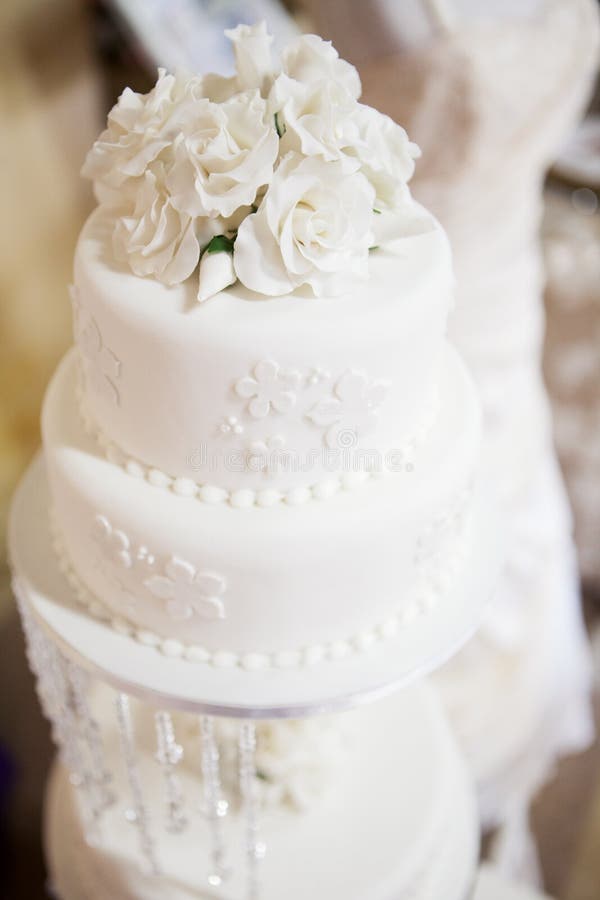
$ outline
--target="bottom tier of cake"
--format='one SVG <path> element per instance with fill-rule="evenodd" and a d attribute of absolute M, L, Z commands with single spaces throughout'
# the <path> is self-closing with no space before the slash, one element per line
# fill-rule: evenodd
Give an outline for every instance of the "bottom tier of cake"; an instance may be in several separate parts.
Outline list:
<path fill-rule="evenodd" d="M 326 787 L 303 812 L 284 804 L 264 808 L 258 824 L 268 852 L 259 867 L 260 900 L 306 900 L 308 896 L 338 900 L 464 900 L 472 889 L 478 849 L 478 827 L 473 792 L 435 694 L 425 685 L 406 690 L 393 698 L 343 715 L 353 717 L 348 753 Z M 52 772 L 47 798 L 46 847 L 52 882 L 60 900 L 166 900 L 191 900 L 201 898 L 240 900 L 248 896 L 245 875 L 244 837 L 245 819 L 232 799 L 232 811 L 223 821 L 227 860 L 233 872 L 219 888 L 209 886 L 209 830 L 200 811 L 201 786 L 193 764 L 181 764 L 181 776 L 189 828 L 179 835 L 169 834 L 160 823 L 164 806 L 162 774 L 148 747 L 142 753 L 140 775 L 150 821 L 155 825 L 155 846 L 161 875 L 149 875 L 141 867 L 136 830 L 123 814 L 129 801 L 126 782 L 119 774 L 116 734 L 108 730 L 108 747 L 119 801 L 104 814 L 99 838 L 93 843 L 86 841 L 84 819 L 77 794 L 60 764 Z M 194 744 L 182 730 L 184 750 L 193 753 Z"/>

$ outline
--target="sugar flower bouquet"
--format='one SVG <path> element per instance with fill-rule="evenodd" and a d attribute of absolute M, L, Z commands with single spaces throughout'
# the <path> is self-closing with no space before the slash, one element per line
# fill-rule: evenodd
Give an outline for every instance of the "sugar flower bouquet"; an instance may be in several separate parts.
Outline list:
<path fill-rule="evenodd" d="M 316 296 L 344 293 L 357 279 L 367 278 L 369 251 L 393 243 L 419 230 L 419 218 L 407 187 L 419 150 L 403 129 L 386 116 L 357 101 L 362 89 L 356 68 L 340 58 L 331 44 L 313 35 L 298 37 L 283 50 L 279 68 L 273 68 L 270 37 L 263 23 L 226 32 L 234 47 L 237 71 L 232 77 L 171 75 L 160 69 L 155 87 L 145 96 L 126 89 L 108 116 L 108 125 L 88 154 L 82 173 L 94 181 L 99 202 L 114 214 L 113 244 L 115 256 L 139 276 L 153 276 L 169 286 L 187 280 L 199 266 L 198 300 L 205 300 L 239 279 L 248 289 L 266 295 L 281 295 L 307 284 Z"/>

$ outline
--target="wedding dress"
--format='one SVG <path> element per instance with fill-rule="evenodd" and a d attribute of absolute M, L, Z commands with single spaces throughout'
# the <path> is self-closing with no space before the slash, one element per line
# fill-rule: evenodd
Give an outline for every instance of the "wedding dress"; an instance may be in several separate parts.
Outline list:
<path fill-rule="evenodd" d="M 541 373 L 544 326 L 543 293 L 544 277 L 539 234 L 544 173 L 583 110 L 597 62 L 599 38 L 597 6 L 592 0 L 548 0 L 528 5 L 527 16 L 460 16 L 461 3 L 422 3 L 431 27 L 426 38 L 421 27 L 415 41 L 404 31 L 401 4 L 373 4 L 388 21 L 385 46 L 389 49 L 393 25 L 405 49 L 380 58 L 366 57 L 361 68 L 365 102 L 379 106 L 404 126 L 423 151 L 412 185 L 413 194 L 438 216 L 451 238 L 456 270 L 456 306 L 449 329 L 478 383 L 484 408 L 487 476 L 498 485 L 506 517 L 508 537 L 506 564 L 496 598 L 481 633 L 436 679 L 477 778 L 484 823 L 505 826 L 498 845 L 503 867 L 514 870 L 533 865 L 527 840 L 527 808 L 532 797 L 561 755 L 584 748 L 594 734 L 589 703 L 591 668 L 581 615 L 571 516 L 553 446 L 549 408 Z M 495 4 L 478 4 L 492 10 Z"/>

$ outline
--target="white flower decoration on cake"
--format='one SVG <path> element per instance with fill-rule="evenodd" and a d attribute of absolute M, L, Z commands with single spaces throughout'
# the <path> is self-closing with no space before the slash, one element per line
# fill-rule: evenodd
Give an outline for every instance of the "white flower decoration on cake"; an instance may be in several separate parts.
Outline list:
<path fill-rule="evenodd" d="M 279 147 L 278 137 L 272 120 L 267 121 L 267 105 L 256 90 L 237 94 L 219 105 L 205 98 L 197 101 L 191 116 L 182 118 L 181 129 L 173 144 L 173 161 L 169 169 L 166 181 L 175 208 L 194 218 L 217 217 L 228 218 L 241 208 L 252 204 L 260 187 L 270 182 Z"/>
<path fill-rule="evenodd" d="M 276 117 L 281 136 L 280 145 L 282 154 L 293 151 L 309 156 L 318 156 L 327 161 L 342 161 L 345 171 L 349 173 L 357 170 L 360 165 L 356 158 L 345 153 L 344 148 L 351 145 L 357 134 L 357 129 L 352 119 L 356 103 L 343 86 L 334 81 L 309 83 L 293 80 L 283 73 L 276 80 L 269 96 L 270 107 Z"/>
<path fill-rule="evenodd" d="M 368 273 L 368 252 L 379 247 L 392 248 L 396 242 L 432 226 L 418 212 L 407 188 L 419 152 L 400 125 L 358 101 L 362 86 L 357 72 L 329 43 L 314 35 L 299 36 L 286 45 L 277 64 L 271 57 L 272 38 L 263 24 L 239 26 L 225 33 L 233 43 L 236 66 L 235 75 L 172 76 L 160 69 L 155 87 L 145 96 L 126 89 L 108 116 L 108 124 L 88 155 L 82 172 L 93 180 L 99 202 L 110 211 L 115 256 L 139 276 L 152 276 L 168 285 L 183 283 L 200 264 L 198 301 L 213 297 L 238 280 L 251 290 L 271 296 L 285 294 L 307 285 L 316 296 L 344 293 Z"/>
<path fill-rule="evenodd" d="M 318 157 L 307 157 L 290 152 L 279 164 L 269 188 L 257 212 L 247 217 L 240 226 L 234 248 L 234 265 L 237 276 L 246 287 L 260 293 L 274 296 L 287 293 L 303 285 L 309 285 L 317 296 L 329 293 L 338 294 L 351 288 L 356 279 L 365 279 L 368 274 L 368 251 L 373 242 L 372 230 L 374 190 L 361 173 L 346 174 L 341 163 L 325 161 Z"/>
<path fill-rule="evenodd" d="M 280 413 L 288 413 L 296 403 L 296 390 L 300 381 L 300 373 L 293 371 L 283 371 L 277 363 L 271 360 L 263 360 L 256 365 L 253 371 L 253 376 L 246 376 L 238 380 L 235 385 L 235 391 L 241 397 L 249 399 L 248 410 L 253 418 L 264 418 L 273 410 Z"/>
<path fill-rule="evenodd" d="M 255 25 L 239 24 L 236 28 L 227 30 L 225 34 L 232 42 L 236 66 L 236 74 L 230 77 L 210 73 L 203 76 L 203 85 L 206 96 L 215 102 L 222 102 L 232 96 L 237 92 L 258 89 L 263 97 L 267 96 L 273 77 L 273 64 L 271 50 L 274 38 L 268 33 L 265 21 Z"/>
<path fill-rule="evenodd" d="M 285 450 L 285 438 L 281 435 L 275 435 L 264 440 L 260 440 L 251 442 L 248 449 L 247 458 L 247 467 L 254 472 L 263 472 L 266 474 L 272 474 L 278 471 L 281 463 L 282 455 Z"/>
<path fill-rule="evenodd" d="M 198 572 L 192 564 L 173 555 L 165 566 L 165 575 L 154 575 L 144 581 L 144 585 L 153 595 L 166 602 L 166 608 L 169 615 L 177 619 L 187 619 L 196 614 L 206 619 L 217 620 L 225 618 L 225 610 L 222 598 L 226 588 L 225 579 L 220 575 L 210 572 Z"/>
<path fill-rule="evenodd" d="M 183 79 L 167 73 L 164 69 L 159 69 L 157 84 L 148 94 L 142 95 L 126 88 L 109 114 L 107 128 L 99 137 L 88 154 L 82 170 L 83 175 L 94 180 L 102 201 L 119 202 L 122 186 L 144 175 L 148 167 L 172 143 L 174 127 L 171 117 L 186 89 L 192 95 L 202 82 L 197 78 Z"/>
<path fill-rule="evenodd" d="M 309 419 L 317 425 L 327 427 L 324 439 L 327 446 L 333 449 L 339 449 L 350 445 L 350 437 L 353 436 L 353 445 L 363 436 L 371 432 L 375 426 L 379 415 L 379 409 L 387 393 L 388 385 L 385 381 L 374 381 L 363 373 L 348 371 L 339 378 L 334 387 L 333 396 L 324 398 L 317 402 L 307 415 Z"/>
<path fill-rule="evenodd" d="M 130 541 L 126 534 L 122 530 L 114 528 L 107 517 L 99 513 L 94 519 L 93 532 L 94 537 L 100 542 L 103 547 L 104 552 L 108 559 L 125 569 L 130 569 L 133 564 L 133 560 Z"/>
<path fill-rule="evenodd" d="M 402 205 L 409 195 L 408 182 L 414 173 L 415 161 L 420 155 L 420 149 L 416 144 L 410 141 L 405 130 L 388 116 L 366 105 L 356 104 L 347 129 L 353 139 L 344 146 L 344 152 L 348 157 L 356 159 L 360 165 L 360 169 L 375 189 L 375 207 L 378 211 L 395 208 Z"/>
<path fill-rule="evenodd" d="M 73 285 L 70 289 L 73 313 L 74 338 L 83 358 L 85 374 L 90 387 L 117 405 L 121 402 L 117 383 L 121 373 L 121 362 L 109 348 L 104 345 L 100 329 L 95 319 L 87 309 L 80 302 L 77 290 Z"/>
<path fill-rule="evenodd" d="M 344 88 L 352 99 L 358 99 L 362 90 L 359 76 L 355 67 L 341 58 L 331 43 L 322 39 L 316 35 L 303 35 L 293 40 L 282 52 L 282 72 L 294 80 L 310 84 L 332 82 L 338 84 Z"/>
<path fill-rule="evenodd" d="M 237 278 L 234 271 L 232 254 L 226 251 L 212 253 L 207 251 L 203 253 L 200 263 L 198 291 L 197 298 L 199 302 L 203 302 L 236 282 Z"/>
<path fill-rule="evenodd" d="M 157 162 L 145 172 L 136 194 L 132 195 L 130 208 L 117 220 L 113 234 L 113 249 L 117 260 L 128 263 L 134 273 L 140 276 L 151 275 L 168 285 L 179 283 L 187 279 L 197 267 L 200 256 L 200 245 L 194 220 L 188 215 L 176 209 L 165 185 L 166 172 L 163 164 Z M 205 224 L 209 235 L 211 221 L 205 219 Z"/>

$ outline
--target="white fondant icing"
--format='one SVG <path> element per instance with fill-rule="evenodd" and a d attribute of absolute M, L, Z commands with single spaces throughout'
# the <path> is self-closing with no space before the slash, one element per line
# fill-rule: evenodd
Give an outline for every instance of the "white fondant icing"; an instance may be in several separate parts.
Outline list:
<path fill-rule="evenodd" d="M 331 478 L 310 486 L 295 488 L 282 492 L 274 489 L 253 491 L 247 489 L 231 492 L 215 485 L 198 483 L 186 478 L 175 478 L 155 468 L 150 468 L 136 460 L 129 458 L 100 431 L 86 411 L 83 401 L 83 394 L 79 383 L 77 391 L 82 421 L 87 433 L 94 436 L 109 461 L 124 468 L 132 477 L 145 478 L 154 486 L 187 496 L 193 496 L 208 504 L 229 503 L 233 506 L 242 507 L 256 504 L 260 507 L 282 502 L 294 507 L 315 499 L 321 500 L 333 495 L 340 486 L 345 490 L 351 490 L 363 484 L 370 478 L 375 478 L 385 474 L 376 469 L 372 471 L 346 471 L 337 479 Z M 389 451 L 385 455 L 385 463 L 391 473 L 413 471 L 415 465 L 412 461 L 434 424 L 439 408 L 439 392 L 436 387 L 412 436 L 407 438 L 403 447 Z"/>
<path fill-rule="evenodd" d="M 221 595 L 225 592 L 226 586 L 225 580 L 222 576 L 208 572 L 198 572 L 193 565 L 177 557 L 171 557 L 165 566 L 165 575 L 152 575 L 144 581 L 144 586 L 157 597 L 165 601 L 168 614 L 175 619 L 189 619 L 195 614 L 210 619 L 225 619 L 225 609 Z"/>
<path fill-rule="evenodd" d="M 132 638 L 147 646 L 152 646 L 168 657 L 183 658 L 191 662 L 207 663 L 219 667 L 239 666 L 249 670 L 276 668 L 294 668 L 313 665 L 321 661 L 343 659 L 353 653 L 371 649 L 377 642 L 394 637 L 402 625 L 408 625 L 418 617 L 432 613 L 443 592 L 440 588 L 430 592 L 424 604 L 422 594 L 408 603 L 406 609 L 385 622 L 346 640 L 336 640 L 329 644 L 308 646 L 298 650 L 285 650 L 272 654 L 252 652 L 241 655 L 225 650 L 210 651 L 203 647 L 168 638 L 163 638 L 151 631 L 136 627 L 128 618 L 111 616 L 110 609 L 86 587 L 72 566 L 53 516 L 51 526 L 54 534 L 53 546 L 59 562 L 59 567 L 74 591 L 79 603 L 98 619 L 108 621 L 119 634 Z M 202 613 L 207 602 L 210 606 L 205 618 L 225 618 L 222 602 L 218 596 L 198 599 L 188 601 L 185 597 L 174 599 L 174 586 L 164 584 L 167 579 L 161 579 L 158 590 L 152 589 L 153 579 L 148 579 L 143 585 L 161 599 L 168 601 L 166 611 L 173 620 L 188 619 L 195 611 Z M 457 539 L 454 553 L 450 552 L 444 561 L 445 589 L 450 588 L 464 561 L 469 532 L 467 528 Z M 136 612 L 136 599 L 116 581 L 120 591 L 123 610 L 131 615 Z M 215 575 L 215 581 L 220 589 L 223 580 Z"/>
<path fill-rule="evenodd" d="M 75 288 L 80 308 L 97 323 L 104 345 L 126 363 L 118 379 L 119 405 L 93 389 L 84 377 L 85 409 L 108 443 L 148 469 L 234 491 L 262 489 L 265 476 L 244 466 L 244 452 L 248 444 L 271 434 L 283 434 L 296 464 L 280 474 L 275 486 L 283 493 L 322 482 L 331 472 L 331 456 L 324 456 L 323 433 L 338 422 L 345 407 L 344 427 L 372 425 L 368 434 L 360 434 L 359 449 L 384 456 L 391 448 L 402 448 L 418 428 L 437 380 L 443 352 L 445 326 L 452 285 L 450 255 L 445 235 L 432 219 L 431 231 L 405 238 L 396 252 L 382 250 L 371 254 L 369 282 L 340 297 L 307 298 L 302 289 L 285 297 L 261 298 L 237 283 L 203 304 L 197 304 L 192 280 L 168 288 L 154 279 L 140 278 L 114 261 L 110 247 L 111 221 L 101 208 L 90 217 L 81 234 L 75 257 Z M 350 405 L 341 402 L 345 373 L 360 372 L 373 385 L 383 381 L 389 388 L 375 396 L 358 393 Z M 327 426 L 318 427 L 306 416 L 327 395 L 340 402 Z M 340 457 L 335 474 L 340 478 L 349 468 Z M 231 424 L 226 442 L 219 423 Z"/>
<path fill-rule="evenodd" d="M 372 432 L 376 425 L 380 406 L 385 398 L 389 385 L 382 381 L 373 382 L 363 373 L 348 371 L 341 376 L 335 384 L 331 395 L 321 398 L 306 415 L 315 425 L 327 427 L 324 436 L 325 444 L 331 449 L 339 448 L 343 449 L 355 447 L 361 437 Z"/>
<path fill-rule="evenodd" d="M 454 529 L 430 530 L 442 514 L 453 509 L 473 475 L 480 439 L 478 410 L 470 383 L 453 352 L 447 351 L 439 418 L 423 446 L 419 470 L 387 479 L 371 479 L 363 491 L 354 494 L 339 490 L 339 482 L 333 482 L 325 493 L 337 492 L 325 505 L 305 504 L 291 512 L 271 494 L 260 495 L 264 509 L 253 508 L 255 493 L 239 491 L 231 497 L 231 506 L 198 504 L 194 497 L 159 491 L 104 459 L 95 443 L 83 433 L 74 404 L 74 357 L 66 358 L 48 392 L 43 415 L 44 445 L 59 534 L 75 572 L 94 601 L 104 601 L 114 616 L 130 620 L 129 632 L 153 632 L 163 641 L 179 641 L 182 656 L 192 644 L 205 649 L 217 665 L 236 665 L 249 653 L 266 654 L 271 665 L 280 652 L 294 651 L 294 662 L 302 661 L 307 648 L 324 645 L 332 658 L 372 642 L 364 633 L 382 638 L 381 624 L 397 617 L 399 625 L 430 610 L 432 603 L 441 601 L 463 550 Z M 127 536 L 132 554 L 142 546 L 156 561 L 152 576 L 173 556 L 186 561 L 197 572 L 219 573 L 227 583 L 227 619 L 207 620 L 195 615 L 180 622 L 169 615 L 163 599 L 140 586 L 137 559 L 131 569 L 118 569 L 123 591 L 116 588 L 106 567 L 97 567 L 98 546 L 88 532 L 95 515 L 110 508 L 110 524 Z M 418 537 L 432 541 L 432 561 L 425 571 L 415 562 Z M 124 591 L 138 599 L 133 609 L 125 608 Z M 175 644 L 166 644 L 169 653 L 175 652 Z"/>
<path fill-rule="evenodd" d="M 254 368 L 252 376 L 246 376 L 238 380 L 235 385 L 236 393 L 241 397 L 248 400 L 248 411 L 253 418 L 264 418 L 273 412 L 278 413 L 287 413 L 293 408 L 296 402 L 296 395 L 295 390 L 300 381 L 300 374 L 296 372 L 283 372 L 278 363 L 271 360 L 265 360 L 258 363 Z"/>
<path fill-rule="evenodd" d="M 120 402 L 120 396 L 117 382 L 121 374 L 121 362 L 111 349 L 105 345 L 97 321 L 80 302 L 77 289 L 71 286 L 71 294 L 74 338 L 81 351 L 84 376 L 87 387 L 91 392 L 97 392 L 111 403 L 118 406 Z"/>

